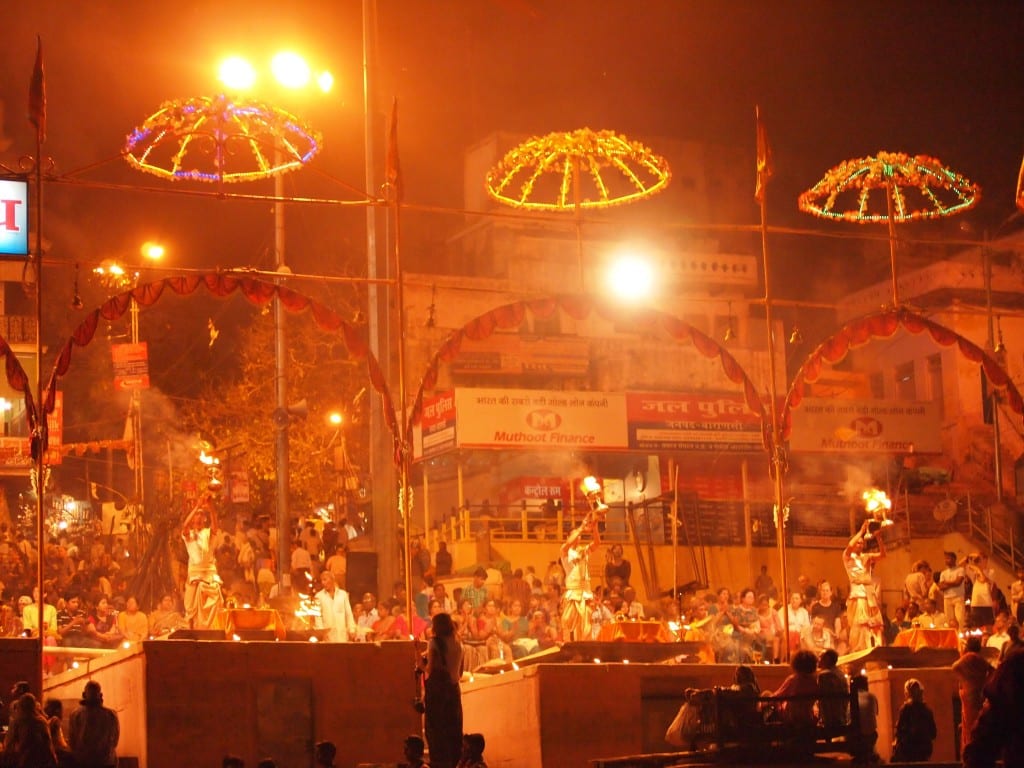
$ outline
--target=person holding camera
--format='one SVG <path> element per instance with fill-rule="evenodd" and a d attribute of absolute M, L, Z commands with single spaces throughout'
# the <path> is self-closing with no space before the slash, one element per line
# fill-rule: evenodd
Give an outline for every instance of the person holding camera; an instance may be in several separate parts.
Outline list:
<path fill-rule="evenodd" d="M 970 606 L 969 620 L 972 628 L 990 627 L 994 622 L 995 614 L 994 607 L 995 601 L 993 591 L 995 584 L 995 570 L 990 567 L 987 554 L 979 552 L 973 552 L 961 561 L 967 578 L 971 581 Z"/>

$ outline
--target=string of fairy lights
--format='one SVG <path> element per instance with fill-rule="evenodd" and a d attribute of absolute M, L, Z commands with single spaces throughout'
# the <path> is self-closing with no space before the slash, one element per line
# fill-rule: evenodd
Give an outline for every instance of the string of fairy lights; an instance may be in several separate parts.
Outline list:
<path fill-rule="evenodd" d="M 301 168 L 320 151 L 321 139 L 319 134 L 294 115 L 282 109 L 251 100 L 236 100 L 222 94 L 214 97 L 200 97 L 166 102 L 128 135 L 123 152 L 124 159 L 135 169 L 172 181 L 243 182 L 255 181 Z"/>
<path fill-rule="evenodd" d="M 821 180 L 798 197 L 798 209 L 822 218 L 861 223 L 875 223 L 888 222 L 890 218 L 896 223 L 939 218 L 963 212 L 975 206 L 980 199 L 980 188 L 933 157 L 893 152 L 880 152 L 873 156 L 845 161 L 829 170 Z M 842 205 L 847 199 L 845 192 L 856 198 L 852 205 Z M 881 210 L 871 209 L 871 203 L 881 199 Z M 892 208 L 890 212 L 887 196 L 891 196 Z M 916 198 L 911 201 L 911 192 Z"/>
<path fill-rule="evenodd" d="M 558 132 L 532 138 L 508 151 L 496 167 L 490 170 L 485 179 L 486 189 L 493 199 L 514 207 L 538 211 L 558 211 L 599 208 L 629 203 L 654 195 L 670 183 L 671 173 L 667 160 L 640 143 L 608 130 L 583 128 L 569 132 Z M 554 194 L 545 198 L 537 194 L 539 183 L 546 177 L 555 177 L 557 183 Z M 624 190 L 612 189 L 613 180 L 604 178 L 606 174 L 620 179 Z M 584 180 L 590 182 L 586 190 L 581 189 Z"/>

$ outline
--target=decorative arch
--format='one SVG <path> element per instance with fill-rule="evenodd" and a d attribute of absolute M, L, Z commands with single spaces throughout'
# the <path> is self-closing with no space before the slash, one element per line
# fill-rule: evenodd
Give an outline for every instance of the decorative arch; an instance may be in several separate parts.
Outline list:
<path fill-rule="evenodd" d="M 704 357 L 720 359 L 723 372 L 730 381 L 742 386 L 746 406 L 761 419 L 763 437 L 767 446 L 770 421 L 756 387 L 745 371 L 728 351 L 715 340 L 674 315 L 650 308 L 627 309 L 592 296 L 576 294 L 521 301 L 497 307 L 471 320 L 462 327 L 451 332 L 440 346 L 428 365 L 415 396 L 410 413 L 406 437 L 407 445 L 412 443 L 412 428 L 421 418 L 425 392 L 436 386 L 440 366 L 458 357 L 464 339 L 483 340 L 500 330 L 510 330 L 520 327 L 528 313 L 540 318 L 548 318 L 560 310 L 578 321 L 594 314 L 608 320 L 620 319 L 629 320 L 638 330 L 663 332 L 681 343 L 690 341 Z"/>
<path fill-rule="evenodd" d="M 863 346 L 876 339 L 891 338 L 901 327 L 916 335 L 926 331 L 937 344 L 947 347 L 955 345 L 965 358 L 982 366 L 990 384 L 1005 392 L 1007 403 L 1016 414 L 1024 415 L 1024 400 L 1007 372 L 997 360 L 967 338 L 944 326 L 905 308 L 896 308 L 861 317 L 847 324 L 838 332 L 821 343 L 807 358 L 797 373 L 789 390 L 781 414 L 780 423 L 782 440 L 788 439 L 792 430 L 792 410 L 800 405 L 804 397 L 805 385 L 819 379 L 822 363 L 834 364 L 842 360 L 851 349 Z"/>
<path fill-rule="evenodd" d="M 392 398 L 378 361 L 370 350 L 368 342 L 360 330 L 345 320 L 336 312 L 308 296 L 281 285 L 254 277 L 240 277 L 223 273 L 209 273 L 197 276 L 173 277 L 138 286 L 131 290 L 114 296 L 89 313 L 60 349 L 42 396 L 41 415 L 53 412 L 58 382 L 70 368 L 74 349 L 88 345 L 93 339 L 102 319 L 113 323 L 130 310 L 132 298 L 142 307 L 154 305 L 167 291 L 178 296 L 188 296 L 204 286 L 215 298 L 226 298 L 238 291 L 255 306 L 265 306 L 277 295 L 288 312 L 297 314 L 309 309 L 315 324 L 324 331 L 340 334 L 350 355 L 356 360 L 364 360 L 371 385 L 381 395 L 385 420 L 392 434 L 397 458 L 400 434 Z M 14 385 L 11 375 L 11 357 L 7 356 L 8 380 Z M 26 384 L 26 399 L 32 400 Z"/>
<path fill-rule="evenodd" d="M 20 361 L 6 340 L 0 337 L 0 355 L 3 359 L 4 370 L 8 384 L 17 391 L 21 392 L 24 397 L 30 430 L 35 424 L 35 405 L 32 390 L 32 384 Z"/>

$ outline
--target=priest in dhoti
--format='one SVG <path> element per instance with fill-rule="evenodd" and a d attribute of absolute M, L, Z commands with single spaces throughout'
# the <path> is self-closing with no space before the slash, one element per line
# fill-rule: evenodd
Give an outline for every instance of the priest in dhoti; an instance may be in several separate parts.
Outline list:
<path fill-rule="evenodd" d="M 188 561 L 184 599 L 185 618 L 192 629 L 219 629 L 223 627 L 222 616 L 224 605 L 221 579 L 218 574 L 213 546 L 213 538 L 217 530 L 216 517 L 211 497 L 207 494 L 193 509 L 184 521 L 182 535 L 188 555 Z"/>

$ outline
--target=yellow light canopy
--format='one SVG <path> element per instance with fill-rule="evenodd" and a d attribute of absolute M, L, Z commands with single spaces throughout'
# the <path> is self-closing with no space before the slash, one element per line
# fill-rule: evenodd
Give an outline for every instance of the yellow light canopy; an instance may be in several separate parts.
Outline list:
<path fill-rule="evenodd" d="M 608 130 L 596 131 L 584 128 L 571 132 L 559 132 L 532 138 L 508 152 L 496 167 L 487 174 L 485 183 L 489 195 L 496 200 L 518 208 L 547 211 L 562 211 L 605 207 L 633 202 L 657 193 L 668 185 L 671 175 L 667 161 L 643 145 Z"/>
<path fill-rule="evenodd" d="M 945 166 L 935 158 L 922 155 L 911 156 L 904 153 L 880 152 L 874 156 L 845 161 L 832 169 L 813 187 L 800 195 L 798 205 L 800 210 L 823 218 L 863 223 L 887 223 L 891 219 L 896 223 L 944 217 L 968 210 L 980 200 L 980 187 Z"/>
<path fill-rule="evenodd" d="M 166 102 L 127 137 L 123 153 L 130 166 L 165 179 L 211 182 L 241 182 L 258 180 L 300 168 L 320 150 L 321 136 L 289 112 L 259 102 L 220 96 Z"/>

